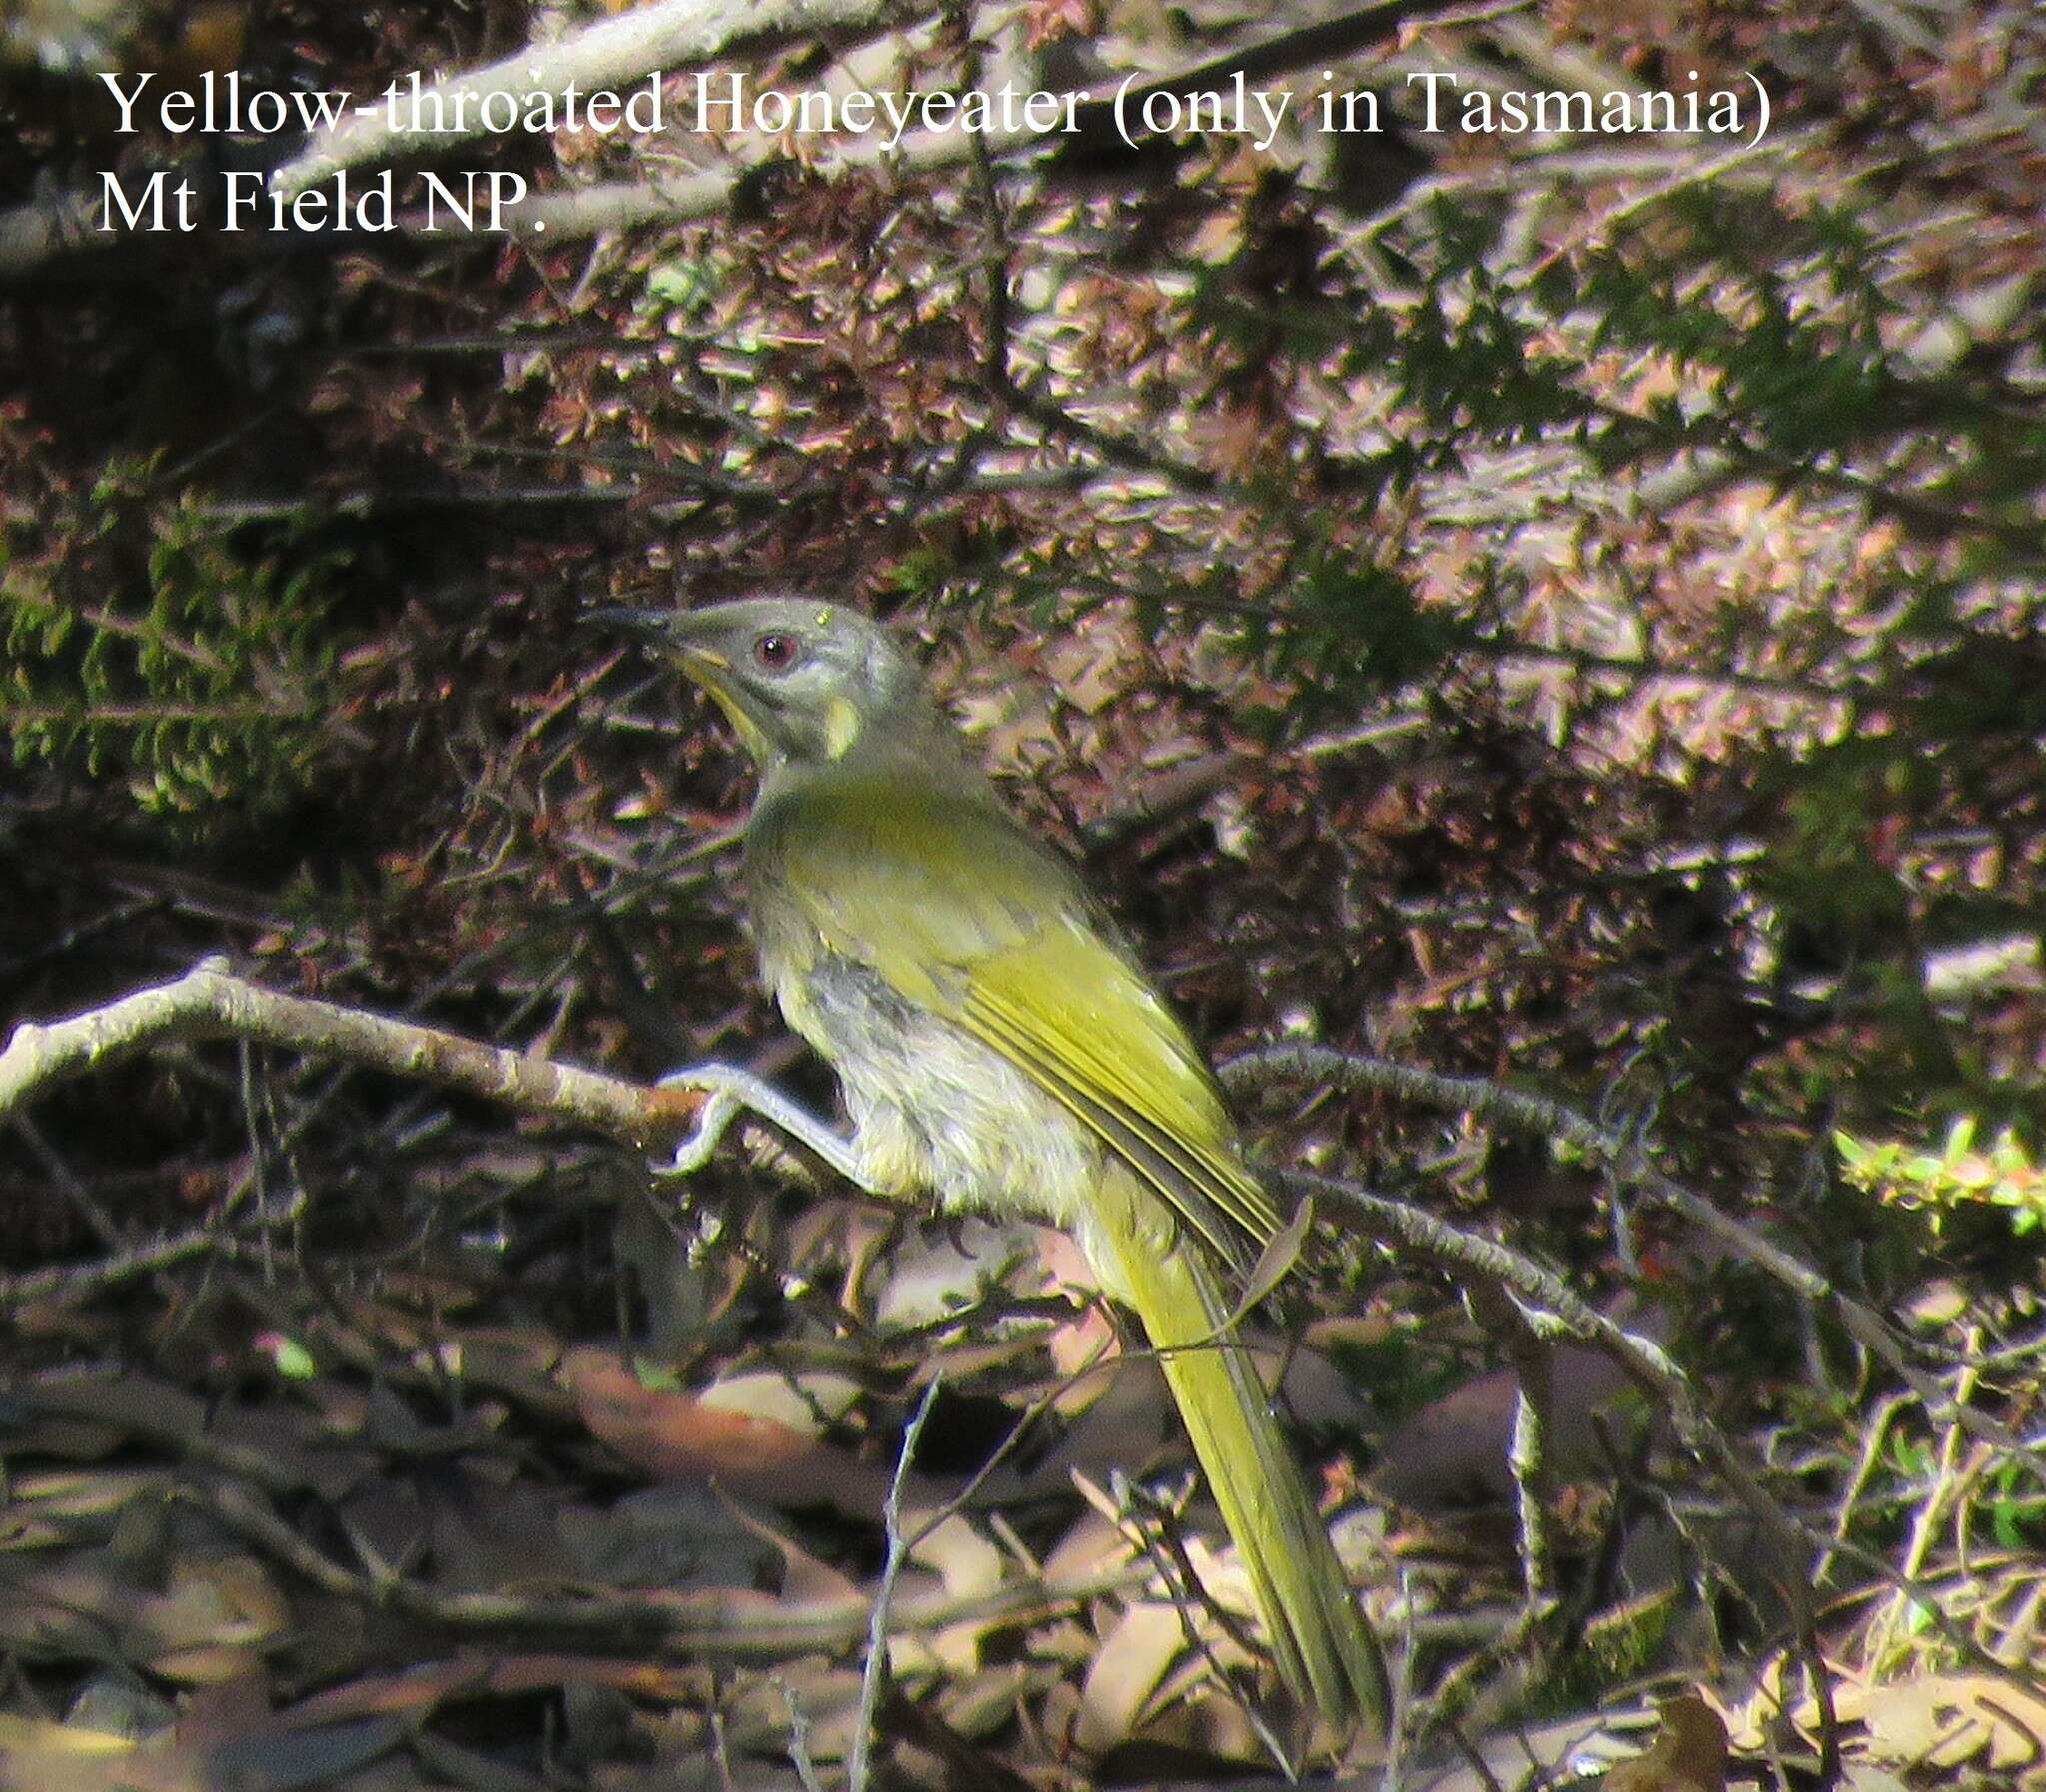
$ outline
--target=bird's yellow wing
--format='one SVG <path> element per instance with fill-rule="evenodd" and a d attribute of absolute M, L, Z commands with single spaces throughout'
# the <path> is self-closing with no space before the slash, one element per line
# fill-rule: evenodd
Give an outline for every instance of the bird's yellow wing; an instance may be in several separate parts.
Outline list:
<path fill-rule="evenodd" d="M 755 816 L 747 840 L 762 951 L 800 967 L 821 950 L 869 967 L 903 998 L 962 1027 L 1028 1076 L 1148 1184 L 1228 1261 L 1242 1264 L 1245 1238 L 1261 1246 L 1279 1225 L 1270 1198 L 1240 1162 L 1215 1082 L 1185 1032 L 1101 920 L 1072 872 L 980 792 L 873 775 L 824 773 L 769 796 Z"/>

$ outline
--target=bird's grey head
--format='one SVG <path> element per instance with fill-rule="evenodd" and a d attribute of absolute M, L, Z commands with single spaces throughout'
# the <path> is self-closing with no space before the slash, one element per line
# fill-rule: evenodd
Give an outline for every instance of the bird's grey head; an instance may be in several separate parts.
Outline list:
<path fill-rule="evenodd" d="M 937 724 L 915 667 L 882 625 L 847 605 L 814 598 L 775 595 L 674 612 L 603 612 L 666 655 L 717 701 L 762 769 L 832 763 L 903 748 L 920 751 Z"/>

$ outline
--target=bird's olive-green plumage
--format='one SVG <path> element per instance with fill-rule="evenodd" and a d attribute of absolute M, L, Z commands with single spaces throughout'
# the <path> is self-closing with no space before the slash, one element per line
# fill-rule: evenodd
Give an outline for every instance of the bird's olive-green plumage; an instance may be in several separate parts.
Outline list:
<path fill-rule="evenodd" d="M 855 610 L 806 599 L 761 599 L 639 621 L 731 719 L 761 772 L 746 844 L 750 902 L 764 976 L 788 1020 L 837 1070 L 854 1124 L 856 1159 L 874 1187 L 1048 1221 L 1072 1233 L 1107 1292 L 1137 1311 L 1249 1575 L 1285 1679 L 1332 1718 L 1386 1714 L 1384 1671 L 1313 1502 L 1281 1435 L 1248 1352 L 1232 1339 L 1221 1271 L 1239 1272 L 1279 1225 L 1270 1198 L 1245 1168 L 1208 1068 L 1069 867 L 1010 818 L 890 636 Z"/>

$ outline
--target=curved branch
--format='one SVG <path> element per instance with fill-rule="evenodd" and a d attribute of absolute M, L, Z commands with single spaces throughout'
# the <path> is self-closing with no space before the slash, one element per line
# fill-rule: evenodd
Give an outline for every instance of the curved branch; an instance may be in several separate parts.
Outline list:
<path fill-rule="evenodd" d="M 0 1116 L 8 1115 L 58 1082 L 115 1064 L 157 1043 L 230 1037 L 338 1058 L 590 1128 L 644 1150 L 672 1143 L 688 1131 L 704 1101 L 701 1091 L 652 1088 L 421 1025 L 276 992 L 230 974 L 224 959 L 212 958 L 172 982 L 133 992 L 105 1006 L 50 1024 L 22 1023 L 0 1053 Z"/>
<path fill-rule="evenodd" d="M 1706 1412 L 1692 1377 L 1650 1339 L 1628 1331 L 1592 1307 L 1557 1274 L 1499 1241 L 1464 1232 L 1411 1205 L 1314 1172 L 1286 1170 L 1277 1177 L 1281 1188 L 1355 1213 L 1377 1237 L 1453 1270 L 1482 1277 L 1528 1305 L 1521 1317 L 1535 1338 L 1563 1337 L 1607 1355 L 1668 1418 L 1681 1444 L 1693 1457 L 1713 1471 L 1754 1518 L 1774 1560 L 1766 1564 L 1778 1590 L 1794 1614 L 1801 1635 L 1816 1634 L 1809 1571 L 1810 1537 Z"/>
<path fill-rule="evenodd" d="M 1505 1087 L 1485 1078 L 1446 1075 L 1375 1057 L 1308 1045 L 1289 1045 L 1251 1050 L 1217 1069 L 1226 1087 L 1249 1091 L 1280 1083 L 1311 1083 L 1331 1089 L 1379 1091 L 1428 1105 L 1462 1110 L 1479 1118 L 1496 1117 L 1561 1140 L 1584 1152 L 1627 1185 L 1638 1187 L 1807 1300 L 1831 1306 L 1858 1343 L 1900 1373 L 1908 1368 L 1905 1343 L 1875 1312 L 1843 1291 L 1827 1277 L 1669 1176 L 1636 1138 L 1607 1128 L 1562 1103 Z"/>

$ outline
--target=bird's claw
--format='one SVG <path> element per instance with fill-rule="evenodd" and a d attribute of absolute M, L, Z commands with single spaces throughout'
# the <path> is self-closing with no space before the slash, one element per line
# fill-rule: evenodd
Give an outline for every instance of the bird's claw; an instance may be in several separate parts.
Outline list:
<path fill-rule="evenodd" d="M 694 1173 L 707 1162 L 740 1110 L 740 1103 L 724 1089 L 713 1089 L 708 1092 L 690 1133 L 677 1143 L 669 1160 L 653 1166 L 652 1174 L 660 1178 L 683 1177 Z M 680 1073 L 676 1077 L 662 1079 L 663 1086 L 672 1082 L 687 1083 L 689 1073 Z"/>

